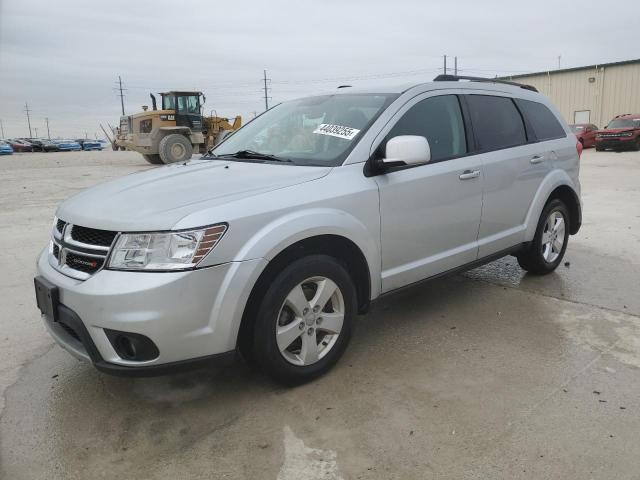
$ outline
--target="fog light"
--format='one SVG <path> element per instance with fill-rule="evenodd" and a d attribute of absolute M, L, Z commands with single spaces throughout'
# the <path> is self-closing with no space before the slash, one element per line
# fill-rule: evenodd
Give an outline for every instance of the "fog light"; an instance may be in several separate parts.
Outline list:
<path fill-rule="evenodd" d="M 124 360 L 137 361 L 146 361 L 156 359 L 159 355 L 159 350 L 152 340 L 141 334 L 104 329 L 107 336 L 116 353 Z"/>

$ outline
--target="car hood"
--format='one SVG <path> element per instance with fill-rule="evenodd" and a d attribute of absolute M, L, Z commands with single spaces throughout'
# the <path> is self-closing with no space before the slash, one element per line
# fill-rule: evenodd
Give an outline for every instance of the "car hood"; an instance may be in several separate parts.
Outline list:
<path fill-rule="evenodd" d="M 136 231 L 169 230 L 182 218 L 199 210 L 218 206 L 251 196 L 321 178 L 330 172 L 331 167 L 308 167 L 262 163 L 194 160 L 186 163 L 175 164 L 131 174 L 96 186 L 75 195 L 61 204 L 57 211 L 57 216 L 67 222 L 98 229 L 122 231 Z M 212 223 L 220 221 L 225 219 L 212 219 Z"/>

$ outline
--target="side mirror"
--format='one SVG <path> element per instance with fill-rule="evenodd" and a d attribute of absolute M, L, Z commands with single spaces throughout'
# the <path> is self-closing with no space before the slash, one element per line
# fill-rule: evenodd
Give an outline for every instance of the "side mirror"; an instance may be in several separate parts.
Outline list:
<path fill-rule="evenodd" d="M 428 163 L 431 159 L 430 147 L 426 138 L 422 136 L 406 135 L 392 137 L 387 143 L 385 149 L 385 157 L 382 161 L 384 165 L 390 166 L 399 165 L 415 165 Z"/>

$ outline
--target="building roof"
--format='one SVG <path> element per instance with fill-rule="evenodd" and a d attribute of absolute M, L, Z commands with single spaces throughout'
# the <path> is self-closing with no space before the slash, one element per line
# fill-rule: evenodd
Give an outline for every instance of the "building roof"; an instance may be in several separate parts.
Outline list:
<path fill-rule="evenodd" d="M 498 78 L 510 79 L 523 78 L 537 75 L 541 75 L 549 73 L 551 74 L 574 71 L 592 69 L 603 67 L 618 66 L 630 64 L 640 63 L 640 59 L 634 59 L 630 60 L 590 65 L 570 68 L 549 70 L 535 72 L 523 74 L 512 75 L 500 77 Z"/>

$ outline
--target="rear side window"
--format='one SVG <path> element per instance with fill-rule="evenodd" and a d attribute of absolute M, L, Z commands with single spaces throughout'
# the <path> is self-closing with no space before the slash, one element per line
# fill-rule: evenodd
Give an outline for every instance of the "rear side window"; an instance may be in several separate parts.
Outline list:
<path fill-rule="evenodd" d="M 540 103 L 532 101 L 517 99 L 516 101 L 523 114 L 527 119 L 538 141 L 542 141 L 566 137 L 565 131 L 553 113 L 544 105 Z"/>
<path fill-rule="evenodd" d="M 387 139 L 402 135 L 415 135 L 427 137 L 431 151 L 431 161 L 433 162 L 463 155 L 467 152 L 464 125 L 458 98 L 454 95 L 445 95 L 428 98 L 417 103 L 408 110 L 394 126 L 388 135 Z"/>
<path fill-rule="evenodd" d="M 468 95 L 466 96 L 478 148 L 482 151 L 488 151 L 502 149 L 521 145 L 527 142 L 523 120 L 511 98 L 482 95 Z"/>

